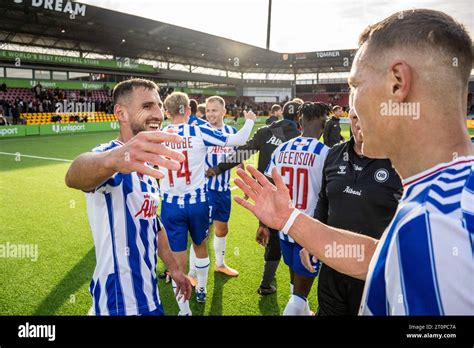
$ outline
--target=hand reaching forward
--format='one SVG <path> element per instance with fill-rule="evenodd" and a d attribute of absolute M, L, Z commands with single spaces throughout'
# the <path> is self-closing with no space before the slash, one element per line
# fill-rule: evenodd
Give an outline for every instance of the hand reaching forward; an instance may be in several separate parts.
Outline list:
<path fill-rule="evenodd" d="M 284 226 L 292 212 L 295 209 L 292 204 L 289 191 L 282 178 L 278 173 L 277 168 L 273 168 L 272 173 L 272 178 L 276 185 L 271 184 L 269 180 L 253 166 L 249 165 L 247 169 L 251 176 L 241 169 L 237 169 L 237 173 L 240 178 L 235 179 L 235 183 L 244 193 L 247 197 L 254 201 L 254 205 L 245 199 L 237 196 L 233 197 L 236 202 L 253 213 L 261 222 L 267 226 L 280 231 Z"/>
<path fill-rule="evenodd" d="M 107 158 L 106 166 L 112 169 L 116 172 L 125 173 L 129 173 L 134 171 L 160 179 L 162 179 L 165 175 L 161 170 L 155 169 L 145 164 L 145 162 L 160 166 L 160 168 L 166 168 L 172 170 L 179 170 L 180 164 L 184 159 L 184 155 L 177 151 L 168 148 L 164 143 L 180 143 L 183 139 L 179 135 L 168 132 L 156 131 L 142 131 L 125 144 L 110 151 Z"/>

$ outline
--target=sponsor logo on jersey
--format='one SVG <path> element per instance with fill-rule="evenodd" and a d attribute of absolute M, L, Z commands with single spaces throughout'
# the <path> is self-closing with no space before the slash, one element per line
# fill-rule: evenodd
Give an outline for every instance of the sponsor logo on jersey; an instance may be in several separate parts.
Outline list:
<path fill-rule="evenodd" d="M 376 171 L 374 175 L 375 180 L 380 183 L 383 183 L 388 180 L 389 176 L 389 173 L 387 169 L 381 168 Z"/>
<path fill-rule="evenodd" d="M 349 186 L 346 186 L 346 187 L 343 192 L 346 193 L 354 195 L 361 196 L 362 192 L 362 190 L 355 190 Z"/>
<path fill-rule="evenodd" d="M 338 170 L 337 174 L 341 174 L 342 175 L 346 174 L 346 167 L 345 165 L 341 165 L 340 167 L 339 165 L 339 172 Z"/>
<path fill-rule="evenodd" d="M 283 143 L 282 140 L 278 138 L 273 135 L 266 143 L 268 143 L 266 144 L 271 143 L 273 145 L 278 146 Z"/>
<path fill-rule="evenodd" d="M 213 146 L 208 148 L 208 154 L 226 154 L 231 153 L 235 150 L 231 147 L 227 147 Z"/>
<path fill-rule="evenodd" d="M 157 206 L 158 208 L 158 202 L 151 197 L 150 195 L 146 194 L 145 193 L 144 198 L 141 207 L 137 213 L 133 216 L 136 218 L 138 217 L 146 219 L 156 216 Z"/>
<path fill-rule="evenodd" d="M 354 164 L 354 170 L 357 171 L 362 171 L 363 167 L 359 166 L 356 164 Z"/>

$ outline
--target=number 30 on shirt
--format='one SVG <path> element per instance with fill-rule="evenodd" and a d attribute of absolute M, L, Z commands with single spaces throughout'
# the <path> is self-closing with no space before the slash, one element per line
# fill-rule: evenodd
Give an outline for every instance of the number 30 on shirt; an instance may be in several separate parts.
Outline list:
<path fill-rule="evenodd" d="M 303 210 L 307 208 L 307 202 L 308 180 L 308 168 L 281 167 L 281 174 L 287 184 L 291 197 L 294 203 L 296 208 Z M 294 195 L 296 190 L 296 196 Z"/>

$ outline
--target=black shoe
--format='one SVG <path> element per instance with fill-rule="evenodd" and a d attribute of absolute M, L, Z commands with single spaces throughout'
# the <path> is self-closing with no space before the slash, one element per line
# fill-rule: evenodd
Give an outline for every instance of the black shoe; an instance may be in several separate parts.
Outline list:
<path fill-rule="evenodd" d="M 276 287 L 272 285 L 269 287 L 264 287 L 260 286 L 257 291 L 258 294 L 263 295 L 268 295 L 272 294 L 276 292 Z"/>

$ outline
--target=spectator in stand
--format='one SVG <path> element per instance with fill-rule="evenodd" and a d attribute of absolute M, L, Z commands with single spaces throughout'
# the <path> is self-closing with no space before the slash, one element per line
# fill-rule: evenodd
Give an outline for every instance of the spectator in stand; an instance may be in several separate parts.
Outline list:
<path fill-rule="evenodd" d="M 12 116 L 13 118 L 12 123 L 14 124 L 18 124 L 18 122 L 20 115 L 20 110 L 18 106 L 19 105 L 14 105 L 12 109 Z"/>
<path fill-rule="evenodd" d="M 205 103 L 202 103 L 198 105 L 197 114 L 196 112 L 197 117 L 202 119 L 205 120 L 206 120 L 206 107 Z"/>
<path fill-rule="evenodd" d="M 281 118 L 283 114 L 283 110 L 281 106 L 277 104 L 274 104 L 271 108 L 271 116 L 265 121 L 266 125 L 270 125 L 277 121 Z"/>
<path fill-rule="evenodd" d="M 197 116 L 198 106 L 198 102 L 194 99 L 189 99 L 190 103 L 191 114 L 190 117 L 194 115 L 195 116 Z"/>
<path fill-rule="evenodd" d="M 38 98 L 40 98 L 41 92 L 41 87 L 42 87 L 40 83 L 38 83 L 33 89 L 34 94 L 35 92 L 35 97 Z"/>
<path fill-rule="evenodd" d="M 324 131 L 324 144 L 330 147 L 332 147 L 345 139 L 341 136 L 340 118 L 342 115 L 342 106 L 335 105 L 332 109 L 333 115 L 329 121 L 326 124 Z"/>
<path fill-rule="evenodd" d="M 6 118 L 5 118 L 3 114 L 3 110 L 1 110 L 0 113 L 0 126 L 8 126 L 9 124 L 9 123 Z"/>

